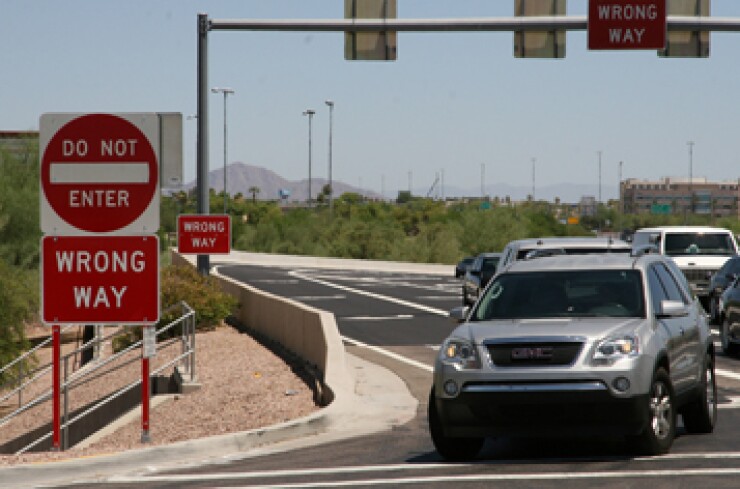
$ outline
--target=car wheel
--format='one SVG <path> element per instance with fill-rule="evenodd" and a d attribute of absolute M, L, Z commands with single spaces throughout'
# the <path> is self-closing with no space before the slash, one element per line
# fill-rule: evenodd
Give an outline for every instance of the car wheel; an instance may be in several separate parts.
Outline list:
<path fill-rule="evenodd" d="M 707 353 L 705 361 L 705 368 L 697 394 L 697 399 L 685 408 L 682 413 L 684 425 L 687 431 L 691 433 L 711 433 L 716 423 L 717 413 L 717 398 L 716 381 L 714 373 L 714 362 L 711 356 Z"/>
<path fill-rule="evenodd" d="M 431 437 L 434 445 L 438 453 L 445 459 L 451 461 L 464 461 L 474 459 L 485 442 L 485 438 L 452 438 L 444 435 L 442 423 L 437 412 L 434 391 L 433 387 L 429 396 L 428 413 L 428 421 Z"/>
<path fill-rule="evenodd" d="M 738 352 L 738 344 L 730 341 L 729 334 L 729 320 L 725 317 L 721 323 L 720 332 L 720 336 L 722 348 L 723 352 L 728 355 L 736 355 Z"/>
<path fill-rule="evenodd" d="M 467 293 L 467 292 L 465 288 L 463 288 L 462 295 L 462 304 L 463 306 L 467 306 L 471 304 L 470 303 Z"/>
<path fill-rule="evenodd" d="M 648 425 L 642 433 L 630 439 L 635 450 L 639 453 L 645 455 L 657 455 L 664 454 L 669 451 L 675 437 L 676 427 L 676 416 L 673 392 L 669 377 L 664 368 L 658 368 L 654 373 L 649 394 L 645 408 L 648 410 Z"/>

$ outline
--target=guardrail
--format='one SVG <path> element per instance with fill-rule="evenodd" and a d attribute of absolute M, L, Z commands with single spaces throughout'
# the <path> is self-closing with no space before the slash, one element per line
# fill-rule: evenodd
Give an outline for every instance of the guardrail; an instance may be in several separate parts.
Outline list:
<path fill-rule="evenodd" d="M 142 347 L 142 340 L 136 342 L 114 355 L 87 368 L 69 374 L 69 360 L 96 341 L 102 342 L 111 339 L 115 333 L 105 337 L 92 340 L 61 358 L 63 377 L 61 384 L 61 395 L 63 399 L 63 411 L 61 427 L 62 433 L 62 449 L 69 449 L 69 430 L 72 425 L 81 421 L 91 414 L 105 407 L 141 384 L 141 379 L 126 385 L 78 414 L 70 420 L 69 413 L 69 394 L 74 388 L 104 376 L 106 372 L 100 372 L 101 369 L 115 362 L 131 351 Z M 155 332 L 155 338 L 182 324 L 181 334 L 158 345 L 160 349 L 179 342 L 181 346 L 180 354 L 171 360 L 150 373 L 150 377 L 160 374 L 173 365 L 188 373 L 191 379 L 195 379 L 195 312 L 186 302 L 181 302 L 168 309 L 168 312 L 180 307 L 181 315 Z M 49 389 L 17 409 L 0 420 L 0 425 L 30 409 L 52 398 L 53 392 Z M 15 454 L 21 454 L 33 449 L 51 438 L 53 432 L 49 432 L 20 448 Z M 116 366 L 112 371 L 122 368 L 139 359 L 135 358 Z M 42 374 L 51 370 L 51 363 L 39 369 Z M 7 399 L 16 393 L 17 388 L 6 395 L 3 399 Z M 31 382 L 23 384 L 26 388 Z"/>

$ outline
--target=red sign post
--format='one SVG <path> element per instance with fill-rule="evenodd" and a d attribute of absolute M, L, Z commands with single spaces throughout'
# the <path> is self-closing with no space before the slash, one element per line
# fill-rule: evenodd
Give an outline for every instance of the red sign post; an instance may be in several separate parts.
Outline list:
<path fill-rule="evenodd" d="M 588 48 L 592 50 L 618 50 L 661 49 L 665 48 L 667 27 L 666 14 L 666 0 L 589 0 L 588 25 Z"/>
<path fill-rule="evenodd" d="M 226 215 L 179 215 L 178 220 L 178 252 L 189 254 L 228 254 L 230 251 L 231 235 L 230 216 Z"/>
<path fill-rule="evenodd" d="M 42 319 L 46 324 L 153 324 L 159 320 L 159 239 L 155 236 L 46 236 L 42 238 L 41 251 L 42 289 Z"/>
<path fill-rule="evenodd" d="M 41 211 L 42 231 L 48 234 L 73 234 L 118 232 L 123 230 L 126 234 L 139 233 L 155 233 L 159 225 L 159 203 L 158 199 L 159 177 L 157 156 L 148 138 L 135 124 L 119 116 L 108 114 L 89 114 L 73 118 L 64 124 L 44 143 L 40 172 L 42 193 Z M 42 129 L 51 123 L 52 114 L 42 120 Z"/>

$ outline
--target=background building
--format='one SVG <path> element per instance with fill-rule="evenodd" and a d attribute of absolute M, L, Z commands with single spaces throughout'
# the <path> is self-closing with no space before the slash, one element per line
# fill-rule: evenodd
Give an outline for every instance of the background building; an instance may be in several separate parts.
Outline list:
<path fill-rule="evenodd" d="M 642 213 L 663 214 L 682 214 L 686 213 L 719 217 L 727 216 L 740 217 L 738 213 L 739 180 L 711 182 L 704 178 L 681 178 L 668 177 L 655 181 L 628 179 L 620 182 L 620 200 L 624 214 L 638 214 Z"/>

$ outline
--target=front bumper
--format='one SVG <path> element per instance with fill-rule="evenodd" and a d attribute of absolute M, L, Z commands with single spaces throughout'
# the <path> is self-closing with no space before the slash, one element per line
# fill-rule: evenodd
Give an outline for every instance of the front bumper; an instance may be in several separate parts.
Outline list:
<path fill-rule="evenodd" d="M 620 398 L 613 395 L 605 384 L 598 381 L 570 382 L 500 384 L 494 383 L 476 383 L 466 384 L 458 396 L 453 398 L 435 398 L 436 407 L 445 435 L 451 437 L 509 436 L 572 436 L 605 435 L 634 435 L 644 431 L 649 419 L 647 394 Z"/>

